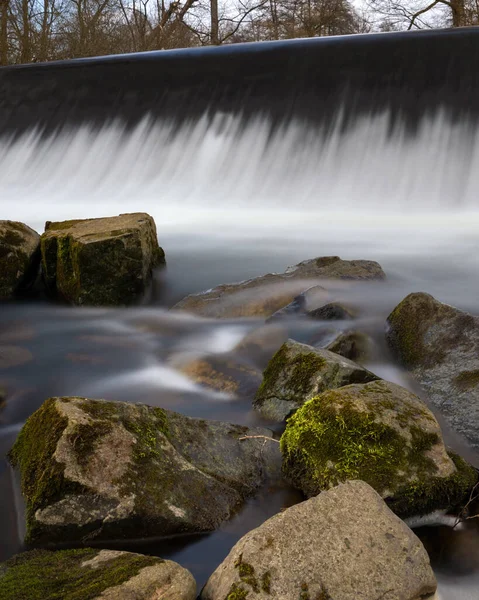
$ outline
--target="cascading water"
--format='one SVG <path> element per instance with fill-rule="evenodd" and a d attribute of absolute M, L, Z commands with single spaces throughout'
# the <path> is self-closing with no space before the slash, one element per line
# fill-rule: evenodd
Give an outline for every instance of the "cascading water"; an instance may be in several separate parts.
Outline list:
<path fill-rule="evenodd" d="M 167 252 L 168 268 L 151 306 L 124 311 L 63 309 L 38 302 L 4 305 L 0 311 L 0 345 L 25 344 L 33 355 L 31 361 L 0 372 L 0 382 L 13 392 L 0 420 L 0 452 L 4 455 L 26 417 L 50 395 L 80 395 L 147 402 L 198 416 L 251 424 L 255 416 L 235 399 L 221 394 L 207 394 L 173 368 L 183 356 L 231 351 L 242 337 L 260 323 L 237 320 L 225 323 L 170 315 L 164 309 L 185 294 L 283 268 L 312 256 L 328 255 L 379 260 L 388 275 L 388 285 L 357 287 L 338 286 L 335 293 L 362 308 L 361 323 L 384 350 L 369 367 L 385 378 L 413 387 L 382 346 L 385 316 L 410 291 L 425 291 L 478 315 L 479 135 L 474 68 L 479 46 L 479 32 L 465 30 L 461 36 L 454 32 L 308 41 L 147 55 L 0 70 L 0 218 L 23 221 L 41 232 L 45 221 L 145 211 L 155 217 L 161 244 Z M 209 538 L 145 545 L 146 551 L 172 557 L 193 570 L 199 582 L 205 580 L 239 536 L 296 499 L 279 490 L 274 496 L 253 501 L 239 516 Z M 465 530 L 440 529 L 449 562 L 436 568 L 443 600 L 476 599 L 479 586 L 479 536 L 473 525 Z M 5 515 L 3 559 L 19 549 L 16 497 L 12 490 L 0 497 L 0 515 Z M 446 428 L 447 440 L 478 466 L 479 458 Z M 0 478 L 10 490 L 10 473 L 2 462 Z M 460 61 L 459 53 L 467 51 L 470 65 Z M 436 541 L 426 534 L 431 552 Z"/>

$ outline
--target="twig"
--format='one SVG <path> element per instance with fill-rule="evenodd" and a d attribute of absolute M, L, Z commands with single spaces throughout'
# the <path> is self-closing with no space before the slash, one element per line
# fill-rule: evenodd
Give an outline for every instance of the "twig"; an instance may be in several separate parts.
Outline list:
<path fill-rule="evenodd" d="M 281 440 L 277 440 L 271 437 L 260 435 L 249 435 L 247 436 L 243 436 L 239 438 L 237 438 L 241 441 L 247 439 L 263 439 L 266 441 L 271 441 L 275 442 L 279 444 Z"/>

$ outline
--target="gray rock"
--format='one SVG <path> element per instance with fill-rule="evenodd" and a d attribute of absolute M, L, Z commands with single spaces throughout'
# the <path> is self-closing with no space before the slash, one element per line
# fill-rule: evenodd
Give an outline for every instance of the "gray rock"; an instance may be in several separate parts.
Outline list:
<path fill-rule="evenodd" d="M 145 213 L 134 213 L 108 218 L 77 220 L 54 223 L 47 222 L 46 230 L 41 239 L 42 268 L 44 281 L 49 292 L 62 298 L 70 303 L 78 305 L 108 305 L 121 306 L 134 303 L 144 294 L 150 284 L 153 268 L 165 265 L 165 254 L 158 244 L 156 228 L 153 218 Z"/>
<path fill-rule="evenodd" d="M 38 273 L 40 262 L 40 237 L 34 230 L 20 222 L 0 220 L 0 300 L 13 298 L 17 294 L 29 288 L 34 282 Z"/>
<path fill-rule="evenodd" d="M 263 374 L 263 381 L 254 399 L 254 408 L 266 418 L 276 421 L 282 421 L 293 411 L 297 409 L 307 401 L 325 390 L 339 387 L 354 383 L 364 383 L 379 379 L 376 375 L 349 360 L 327 350 L 313 347 L 289 339 L 272 358 Z"/>
<path fill-rule="evenodd" d="M 310 311 L 307 313 L 309 317 L 318 320 L 350 320 L 355 318 L 354 312 L 350 309 L 338 302 L 332 302 L 320 307 Z"/>
<path fill-rule="evenodd" d="M 231 424 L 194 419 L 170 411 L 138 404 L 108 402 L 78 398 L 50 398 L 28 419 L 10 453 L 10 461 L 20 469 L 22 489 L 27 509 L 27 542 L 32 544 L 83 539 L 135 538 L 214 530 L 236 510 L 267 478 L 278 476 L 282 467 L 278 443 L 265 444 L 263 439 L 238 439 L 247 435 L 272 436 L 272 432 L 264 428 L 251 429 Z"/>
<path fill-rule="evenodd" d="M 441 303 L 428 294 L 422 293 L 413 293 L 405 298 L 388 317 L 387 341 L 403 365 L 407 367 L 426 392 L 430 402 L 439 409 L 450 426 L 465 437 L 474 448 L 479 448 L 479 317 L 475 317 L 449 305 Z"/>
<path fill-rule="evenodd" d="M 201 600 L 249 599 L 278 600 L 318 599 L 351 600 L 389 599 L 394 600 L 432 600 L 437 586 L 427 553 L 420 541 L 408 527 L 392 513 L 374 490 L 363 481 L 351 481 L 294 506 L 273 517 L 241 539 L 210 578 L 201 594 Z"/>
<path fill-rule="evenodd" d="M 305 261 L 287 269 L 284 274 L 269 274 L 238 283 L 221 285 L 205 292 L 188 296 L 175 305 L 173 309 L 186 311 L 203 316 L 219 318 L 246 317 L 269 317 L 287 305 L 294 301 L 297 296 L 306 289 L 311 287 L 311 280 L 326 279 L 380 280 L 386 277 L 379 264 L 373 261 L 356 260 L 350 261 L 343 260 L 338 257 L 323 257 Z"/>
<path fill-rule="evenodd" d="M 447 454 L 440 428 L 433 414 L 418 397 L 398 385 L 383 381 L 375 381 L 366 384 L 352 385 L 324 392 L 308 402 L 288 419 L 286 429 L 281 439 L 281 449 L 283 456 L 283 472 L 292 483 L 309 497 L 349 479 L 360 479 L 370 484 L 388 503 L 397 514 L 405 517 L 425 514 L 441 509 L 455 508 L 464 504 L 477 480 L 477 472 L 457 456 Z"/>
<path fill-rule="evenodd" d="M 325 347 L 329 351 L 340 355 L 350 360 L 357 362 L 362 363 L 368 360 L 372 353 L 373 343 L 370 337 L 366 334 L 362 332 L 353 330 L 353 331 L 342 332 L 330 343 Z"/>
<path fill-rule="evenodd" d="M 0 572 L 0 597 L 4 600 L 48 600 L 52 598 L 66 600 L 81 598 L 87 600 L 156 600 L 162 598 L 170 600 L 196 600 L 196 583 L 191 573 L 176 563 L 169 560 L 127 552 L 84 548 L 82 549 L 56 551 L 36 550 L 17 555 L 2 565 Z"/>

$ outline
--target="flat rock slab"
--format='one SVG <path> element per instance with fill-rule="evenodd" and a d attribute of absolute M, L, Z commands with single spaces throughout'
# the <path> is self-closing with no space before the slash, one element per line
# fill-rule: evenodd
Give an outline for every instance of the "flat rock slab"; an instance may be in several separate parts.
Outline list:
<path fill-rule="evenodd" d="M 336 388 L 354 383 L 364 383 L 379 379 L 376 375 L 347 359 L 324 349 L 317 348 L 288 339 L 273 357 L 264 372 L 262 384 L 256 394 L 253 407 L 266 418 L 276 421 L 282 421 L 293 411 L 297 409 L 310 399 L 328 389 Z"/>
<path fill-rule="evenodd" d="M 436 581 L 425 549 L 420 541 L 406 525 L 392 513 L 376 492 L 363 481 L 351 481 L 275 515 L 259 527 L 243 537 L 209 579 L 201 595 L 201 600 L 304 600 L 308 599 L 331 600 L 433 600 L 436 587 Z"/>
<path fill-rule="evenodd" d="M 221 285 L 205 292 L 188 296 L 175 305 L 173 309 L 187 311 L 201 316 L 219 318 L 248 317 L 269 317 L 293 301 L 299 294 L 312 285 L 310 280 L 325 279 L 381 280 L 386 277 L 378 262 L 361 260 L 345 261 L 334 255 L 334 257 L 322 257 L 304 261 L 293 267 L 288 268 L 283 274 L 269 274 L 238 283 Z"/>
<path fill-rule="evenodd" d="M 53 552 L 44 550 L 36 550 L 17 555 L 0 566 L 0 597 L 4 600 L 157 600 L 161 599 L 176 600 L 196 600 L 196 583 L 191 573 L 176 563 L 159 558 L 126 552 L 85 548 Z"/>
<path fill-rule="evenodd" d="M 75 305 L 106 305 L 121 306 L 131 304 L 138 301 L 148 288 L 154 268 L 165 264 L 165 254 L 158 244 L 156 228 L 153 218 L 145 213 L 133 213 L 115 217 L 57 222 L 47 222 L 45 232 L 41 238 L 42 265 L 44 281 L 49 292 Z"/>
<path fill-rule="evenodd" d="M 281 476 L 281 456 L 278 443 L 266 443 L 263 438 L 238 439 L 247 436 L 272 436 L 272 432 L 264 428 L 251 429 L 226 423 L 193 419 L 170 411 L 138 404 L 108 402 L 81 398 L 50 398 L 27 420 L 10 453 L 10 459 L 20 470 L 22 491 L 26 501 L 27 542 L 32 544 L 87 539 L 134 538 L 209 531 L 214 530 L 240 507 L 244 499 L 251 494 L 267 479 Z"/>
<path fill-rule="evenodd" d="M 0 220 L 0 300 L 13 298 L 17 294 L 25 290 L 34 283 L 38 273 L 40 262 L 40 235 L 29 227 L 22 223 L 13 221 Z"/>
<path fill-rule="evenodd" d="M 426 392 L 428 398 L 434 406 L 438 407 L 448 423 L 453 429 L 464 436 L 470 444 L 479 450 L 479 318 L 440 302 L 428 294 L 422 293 L 413 293 L 405 298 L 388 317 L 387 341 L 403 365 L 407 367 Z"/>
<path fill-rule="evenodd" d="M 426 514 L 437 510 L 461 507 L 466 503 L 470 493 L 477 481 L 477 472 L 456 455 L 449 455 L 444 445 L 440 428 L 433 414 L 419 398 L 404 388 L 386 381 L 375 381 L 360 385 L 351 385 L 327 391 L 310 400 L 289 419 L 281 440 L 281 450 L 283 454 L 283 470 L 287 478 L 309 498 L 346 480 L 360 479 L 370 484 L 388 503 L 395 512 L 404 517 Z"/>

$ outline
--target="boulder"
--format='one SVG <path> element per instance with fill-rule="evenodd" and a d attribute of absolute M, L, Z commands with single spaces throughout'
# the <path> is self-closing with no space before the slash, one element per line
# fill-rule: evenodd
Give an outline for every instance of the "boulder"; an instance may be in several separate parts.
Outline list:
<path fill-rule="evenodd" d="M 360 331 L 353 330 L 353 331 L 342 332 L 330 343 L 325 347 L 329 351 L 340 355 L 350 360 L 357 362 L 362 363 L 369 359 L 372 353 L 373 341 L 368 335 Z"/>
<path fill-rule="evenodd" d="M 299 408 L 308 400 L 329 389 L 337 388 L 354 383 L 364 383 L 378 379 L 376 375 L 349 360 L 327 350 L 306 345 L 289 339 L 272 358 L 263 374 L 263 381 L 255 396 L 254 403 L 254 408 L 266 418 L 275 421 L 282 421 L 293 411 Z"/>
<path fill-rule="evenodd" d="M 262 372 L 272 357 L 288 338 L 288 334 L 287 329 L 278 324 L 270 325 L 263 325 L 250 331 L 235 347 L 232 351 L 241 359 L 247 360 L 253 366 L 260 368 Z"/>
<path fill-rule="evenodd" d="M 174 562 L 155 557 L 127 552 L 84 548 L 54 552 L 45 550 L 34 550 L 15 556 L 0 566 L 0 597 L 4 600 L 157 600 L 164 598 L 170 600 L 196 600 L 196 583 L 191 573 Z"/>
<path fill-rule="evenodd" d="M 194 381 L 204 387 L 236 396 L 243 397 L 253 397 L 260 385 L 262 380 L 262 375 L 260 370 L 241 360 L 232 353 L 226 353 L 222 354 L 216 354 L 191 360 L 180 366 L 179 370 Z"/>
<path fill-rule="evenodd" d="M 238 283 L 221 285 L 205 292 L 188 296 L 175 305 L 173 309 L 186 311 L 202 316 L 220 318 L 247 317 L 269 317 L 287 305 L 294 301 L 298 294 L 311 287 L 311 280 L 326 279 L 378 280 L 386 278 L 378 262 L 359 260 L 345 261 L 336 256 L 317 258 L 305 261 L 287 269 L 283 274 L 269 274 Z"/>
<path fill-rule="evenodd" d="M 40 236 L 34 230 L 20 222 L 0 220 L 0 300 L 9 299 L 29 288 L 35 281 L 38 273 L 40 262 Z"/>
<path fill-rule="evenodd" d="M 479 450 L 479 318 L 440 302 L 428 294 L 422 293 L 415 293 L 407 296 L 393 311 L 388 318 L 387 340 L 390 346 L 403 365 L 407 367 L 426 392 L 429 401 L 438 408 L 451 428 L 463 435 L 473 447 Z"/>
<path fill-rule="evenodd" d="M 399 518 L 395 516 L 372 488 L 362 481 L 351 481 L 294 506 L 274 516 L 241 538 L 208 581 L 201 594 L 201 600 L 370 600 L 377 599 L 404 600 L 433 600 L 437 585 L 426 551 L 418 538 Z"/>
<path fill-rule="evenodd" d="M 308 316 L 316 320 L 350 320 L 355 318 L 355 312 L 338 302 L 331 302 L 308 312 Z"/>
<path fill-rule="evenodd" d="M 41 236 L 41 247 L 43 278 L 49 292 L 75 305 L 109 305 L 118 306 L 131 304 L 138 300 L 147 290 L 151 280 L 153 268 L 165 265 L 165 254 L 158 244 L 156 228 L 153 218 L 144 213 L 135 213 L 106 218 L 79 220 L 52 223 L 47 221 L 45 233 Z"/>
<path fill-rule="evenodd" d="M 144 405 L 77 398 L 50 398 L 28 419 L 9 454 L 12 464 L 20 469 L 22 492 L 26 503 L 27 543 L 69 542 L 86 538 L 98 540 L 170 535 L 214 530 L 225 520 L 269 477 L 279 476 L 281 469 L 281 457 L 278 443 L 265 444 L 262 438 L 238 439 L 249 435 L 272 436 L 272 432 L 264 428 L 251 429 L 240 426 L 191 418 L 169 411 Z"/>
<path fill-rule="evenodd" d="M 310 400 L 289 419 L 281 441 L 284 475 L 309 497 L 347 480 L 360 479 L 370 484 L 387 502 L 394 512 L 404 517 L 426 514 L 435 510 L 455 508 L 467 500 L 468 494 L 477 481 L 477 472 L 458 457 L 446 451 L 439 426 L 433 414 L 418 397 L 398 385 L 383 381 L 375 381 L 366 384 L 350 385 L 334 390 L 329 390 Z"/>

